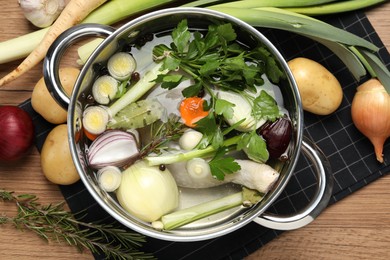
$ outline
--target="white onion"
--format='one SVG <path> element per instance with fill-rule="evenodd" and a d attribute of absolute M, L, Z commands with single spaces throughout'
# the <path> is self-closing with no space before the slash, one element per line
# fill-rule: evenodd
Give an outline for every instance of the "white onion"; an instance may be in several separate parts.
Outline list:
<path fill-rule="evenodd" d="M 138 161 L 122 172 L 122 180 L 120 185 L 116 192 L 117 198 L 123 208 L 136 217 L 144 221 L 151 222 L 158 220 L 162 216 L 174 210 L 179 205 L 179 192 L 175 180 L 168 169 L 160 170 L 158 166 L 149 166 L 143 161 Z"/>
<path fill-rule="evenodd" d="M 97 169 L 107 166 L 114 166 L 121 167 L 137 159 L 139 155 L 139 151 L 138 147 L 137 142 L 133 134 L 119 130 L 108 130 L 96 138 L 93 142 L 89 148 L 88 153 L 88 158 L 90 166 Z"/>

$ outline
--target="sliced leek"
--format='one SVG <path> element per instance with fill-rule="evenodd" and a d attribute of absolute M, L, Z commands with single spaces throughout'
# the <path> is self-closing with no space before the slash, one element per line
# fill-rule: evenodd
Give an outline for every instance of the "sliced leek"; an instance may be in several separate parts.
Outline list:
<path fill-rule="evenodd" d="M 106 166 L 98 171 L 97 174 L 99 186 L 104 190 L 108 192 L 112 192 L 116 190 L 120 186 L 121 182 L 121 171 L 118 167 L 112 166 Z"/>
<path fill-rule="evenodd" d="M 118 88 L 119 82 L 114 78 L 108 75 L 104 75 L 96 79 L 92 87 L 92 93 L 93 97 L 97 103 L 104 105 L 108 104 L 112 101 L 116 94 L 118 90 Z"/>
<path fill-rule="evenodd" d="M 108 71 L 111 76 L 116 79 L 122 81 L 130 78 L 132 73 L 135 71 L 136 66 L 136 62 L 132 55 L 126 52 L 118 52 L 111 56 L 108 61 L 107 66 Z"/>
<path fill-rule="evenodd" d="M 85 109 L 83 115 L 83 121 L 82 119 L 84 129 L 90 133 L 94 135 L 98 135 L 102 133 L 106 130 L 106 126 L 109 120 L 109 115 L 106 109 L 100 106 L 90 106 Z"/>

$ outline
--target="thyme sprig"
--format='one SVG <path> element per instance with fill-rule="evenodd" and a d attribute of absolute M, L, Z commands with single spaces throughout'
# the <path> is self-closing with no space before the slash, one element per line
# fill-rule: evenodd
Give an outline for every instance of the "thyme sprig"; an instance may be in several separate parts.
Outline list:
<path fill-rule="evenodd" d="M 17 208 L 17 212 L 16 216 L 10 217 L 3 214 L 0 218 L 0 224 L 13 224 L 17 229 L 24 230 L 30 230 L 46 241 L 64 242 L 69 245 L 75 247 L 81 252 L 86 249 L 90 250 L 93 254 L 103 254 L 109 259 L 155 259 L 152 255 L 137 250 L 145 241 L 145 237 L 137 233 L 130 232 L 113 224 L 90 222 L 83 222 L 82 220 L 87 215 L 73 214 L 64 209 L 64 201 L 56 204 L 42 205 L 38 202 L 38 197 L 31 194 L 27 194 L 15 195 L 14 192 L 0 189 L 0 200 L 16 203 Z"/>

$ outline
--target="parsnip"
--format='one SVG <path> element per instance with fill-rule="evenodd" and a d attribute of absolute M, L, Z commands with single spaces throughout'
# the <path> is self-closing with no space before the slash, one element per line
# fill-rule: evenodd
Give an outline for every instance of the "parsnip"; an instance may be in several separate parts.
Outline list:
<path fill-rule="evenodd" d="M 54 23 L 47 32 L 42 40 L 38 46 L 20 63 L 18 67 L 4 77 L 0 79 L 0 87 L 14 80 L 19 77 L 39 63 L 45 56 L 48 49 L 55 39 L 63 32 L 67 29 L 81 22 L 88 14 L 108 0 L 71 0 L 63 10 L 60 15 Z"/>

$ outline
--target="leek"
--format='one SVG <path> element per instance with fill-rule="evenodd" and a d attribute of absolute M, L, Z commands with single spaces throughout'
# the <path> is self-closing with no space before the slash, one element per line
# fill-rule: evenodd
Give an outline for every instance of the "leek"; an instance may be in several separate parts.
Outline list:
<path fill-rule="evenodd" d="M 96 23 L 110 25 L 122 20 L 128 17 L 149 9 L 163 5 L 171 2 L 175 2 L 175 0 L 141 0 L 137 1 L 121 0 L 111 0 L 92 12 L 88 17 L 81 22 L 84 23 Z M 2 42 L 0 42 L 0 64 L 16 60 L 25 57 L 33 51 L 34 49 L 40 42 L 49 28 L 44 28 L 22 36 Z"/>
<path fill-rule="evenodd" d="M 210 9 L 222 12 L 231 15 L 256 27 L 262 27 L 285 30 L 305 36 L 313 36 L 341 43 L 350 46 L 358 46 L 366 48 L 374 52 L 378 51 L 380 49 L 370 42 L 358 36 L 314 18 L 288 11 L 278 8 L 268 7 L 252 9 L 231 8 L 225 7 L 215 7 L 211 6 Z"/>
<path fill-rule="evenodd" d="M 389 94 L 390 92 L 390 73 L 386 66 L 384 66 L 383 62 L 375 55 L 372 53 L 365 50 L 361 50 L 361 55 L 365 58 L 367 62 L 372 68 L 375 72 L 377 77 L 384 87 Z"/>
<path fill-rule="evenodd" d="M 214 5 L 214 7 L 225 7 L 242 8 L 246 8 L 269 7 L 278 7 L 282 8 L 297 7 L 309 7 L 309 9 L 317 5 L 327 4 L 331 2 L 338 1 L 336 0 L 242 0 L 240 1 L 236 1 Z M 194 2 L 190 2 L 192 3 L 186 4 L 189 6 Z M 202 2 L 200 1 L 195 1 L 198 2 Z M 219 1 L 215 1 L 213 2 L 217 2 Z"/>
<path fill-rule="evenodd" d="M 348 1 L 339 1 L 335 3 L 315 6 L 305 7 L 299 7 L 285 8 L 285 10 L 307 15 L 314 16 L 338 13 L 352 11 L 365 8 L 374 5 L 382 3 L 388 0 L 350 0 Z"/>

